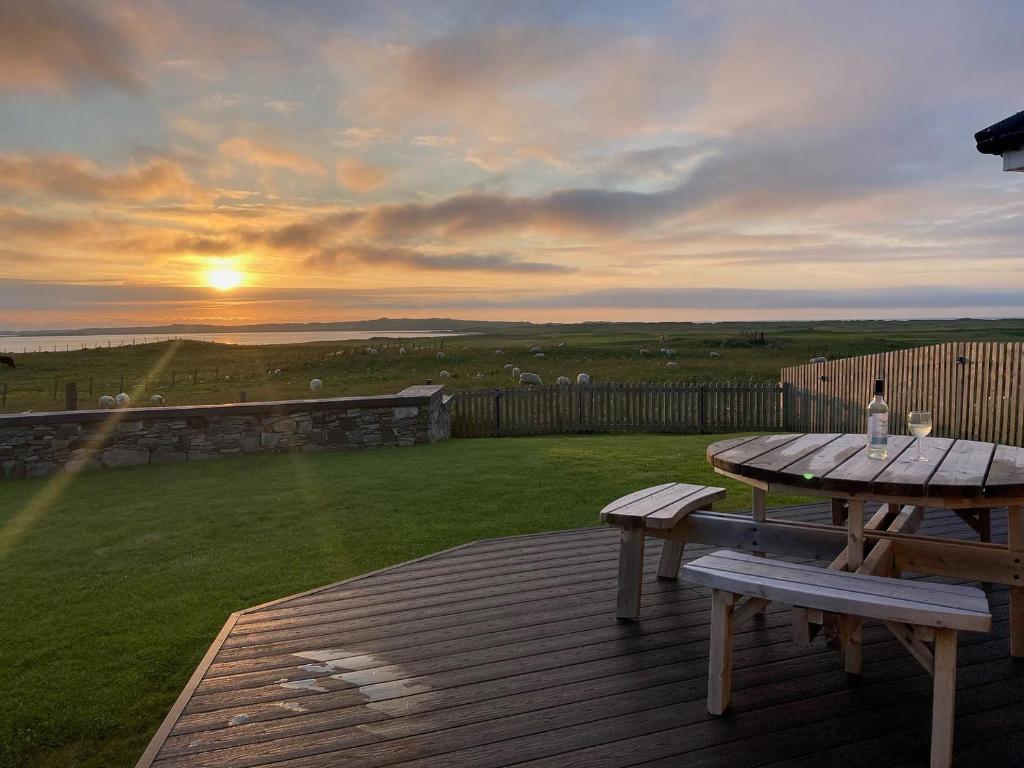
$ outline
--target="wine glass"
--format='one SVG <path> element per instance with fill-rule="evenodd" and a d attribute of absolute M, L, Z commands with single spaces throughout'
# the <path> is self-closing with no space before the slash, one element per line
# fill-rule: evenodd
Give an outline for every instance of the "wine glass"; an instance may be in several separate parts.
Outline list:
<path fill-rule="evenodd" d="M 908 428 L 911 434 L 917 438 L 917 452 L 916 461 L 927 462 L 927 457 L 922 454 L 922 447 L 923 439 L 931 433 L 932 429 L 932 417 L 930 412 L 926 411 L 911 411 L 908 415 Z"/>

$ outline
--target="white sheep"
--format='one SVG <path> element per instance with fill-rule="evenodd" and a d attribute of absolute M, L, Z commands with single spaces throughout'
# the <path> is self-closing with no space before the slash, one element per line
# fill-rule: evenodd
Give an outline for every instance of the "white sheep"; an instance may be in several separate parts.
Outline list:
<path fill-rule="evenodd" d="M 711 351 L 709 355 L 709 357 L 714 358 L 719 358 L 721 357 L 721 353 L 717 351 Z"/>
<path fill-rule="evenodd" d="M 542 359 L 546 356 L 543 352 L 539 352 L 534 354 L 535 358 Z"/>
<path fill-rule="evenodd" d="M 564 348 L 567 347 L 567 342 L 563 341 L 558 344 L 559 349 L 560 348 Z"/>
<path fill-rule="evenodd" d="M 540 376 L 534 373 L 528 372 L 520 373 L 519 382 L 522 385 L 542 385 L 542 380 Z"/>
<path fill-rule="evenodd" d="M 405 355 L 406 353 L 406 348 L 404 347 L 400 347 L 398 351 L 400 355 Z"/>
<path fill-rule="evenodd" d="M 542 347 L 538 346 L 535 346 L 530 348 L 530 353 L 537 353 L 542 352 Z"/>
<path fill-rule="evenodd" d="M 280 375 L 282 372 L 283 371 L 279 368 L 277 368 L 273 371 L 273 375 Z"/>
<path fill-rule="evenodd" d="M 165 398 L 161 395 L 155 394 L 150 397 L 150 404 L 153 406 L 162 406 L 165 402 Z"/>
<path fill-rule="evenodd" d="M 438 351 L 435 356 L 438 360 L 442 359 L 445 357 L 445 353 L 442 351 Z"/>
<path fill-rule="evenodd" d="M 564 376 L 558 376 L 556 383 L 559 386 L 569 386 L 571 382 L 569 378 Z"/>
<path fill-rule="evenodd" d="M 678 363 L 675 361 L 670 361 L 666 362 L 666 367 L 677 367 Z"/>
<path fill-rule="evenodd" d="M 813 364 L 822 363 L 827 362 L 827 358 L 822 356 L 812 358 L 809 362 Z"/>
<path fill-rule="evenodd" d="M 441 370 L 439 374 L 439 378 L 446 379 L 450 377 L 450 372 L 446 370 Z"/>
<path fill-rule="evenodd" d="M 640 355 L 646 357 L 650 357 L 651 355 L 651 351 L 645 348 L 641 348 L 640 351 Z"/>
<path fill-rule="evenodd" d="M 518 380 L 521 370 L 519 367 L 513 367 L 511 370 L 511 375 L 514 380 Z"/>
<path fill-rule="evenodd" d="M 379 351 L 375 348 L 370 347 L 368 351 L 370 355 L 375 355 L 379 354 Z"/>
<path fill-rule="evenodd" d="M 511 372 L 514 366 L 510 363 L 506 363 L 503 367 L 503 372 L 507 373 Z"/>
<path fill-rule="evenodd" d="M 495 356 L 496 355 L 503 355 L 504 351 L 500 348 L 496 348 L 494 351 Z"/>
<path fill-rule="evenodd" d="M 115 405 L 115 398 L 111 396 L 107 395 L 99 396 L 99 407 L 106 409 L 113 408 Z"/>
<path fill-rule="evenodd" d="M 131 397 L 126 393 L 123 392 L 116 395 L 114 399 L 116 405 L 120 407 L 130 405 L 131 401 Z"/>
<path fill-rule="evenodd" d="M 586 373 L 579 373 L 576 381 L 577 385 L 582 386 L 591 385 L 591 380 L 590 376 Z"/>
<path fill-rule="evenodd" d="M 318 378 L 315 378 L 310 381 L 310 390 L 315 391 L 320 390 L 323 384 L 322 380 Z"/>
<path fill-rule="evenodd" d="M 675 357 L 677 354 L 676 350 L 668 348 L 667 348 L 663 350 L 663 352 L 667 357 Z"/>

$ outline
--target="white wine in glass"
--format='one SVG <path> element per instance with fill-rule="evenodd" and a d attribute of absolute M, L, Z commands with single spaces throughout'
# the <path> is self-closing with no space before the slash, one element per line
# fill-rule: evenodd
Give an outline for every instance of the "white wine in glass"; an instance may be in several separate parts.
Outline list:
<path fill-rule="evenodd" d="M 908 415 L 908 428 L 911 434 L 917 438 L 917 452 L 916 461 L 928 462 L 927 458 L 922 452 L 922 447 L 923 439 L 931 433 L 932 429 L 932 420 L 931 413 L 927 411 L 911 411 Z"/>

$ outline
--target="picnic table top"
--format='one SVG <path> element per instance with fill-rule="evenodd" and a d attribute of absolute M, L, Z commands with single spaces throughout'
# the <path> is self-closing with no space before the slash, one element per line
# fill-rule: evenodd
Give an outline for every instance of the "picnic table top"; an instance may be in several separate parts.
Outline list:
<path fill-rule="evenodd" d="M 915 438 L 899 435 L 889 436 L 887 459 L 869 459 L 866 454 L 866 436 L 862 434 L 811 434 L 789 433 L 732 438 L 714 443 L 707 448 L 708 460 L 717 471 L 757 484 L 805 490 L 811 494 L 853 496 L 878 499 L 898 498 L 982 507 L 988 502 L 998 505 L 1024 503 L 1024 448 L 970 440 L 930 437 L 923 443 L 926 462 L 916 460 Z"/>

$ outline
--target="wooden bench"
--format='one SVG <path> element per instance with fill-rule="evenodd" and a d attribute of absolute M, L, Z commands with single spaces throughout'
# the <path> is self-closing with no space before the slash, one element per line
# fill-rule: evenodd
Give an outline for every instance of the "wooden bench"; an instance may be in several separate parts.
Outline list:
<path fill-rule="evenodd" d="M 647 535 L 666 539 L 657 572 L 660 578 L 677 578 L 684 547 L 684 541 L 670 539 L 673 529 L 691 512 L 697 510 L 710 510 L 714 502 L 724 498 L 726 492 L 723 488 L 677 483 L 666 483 L 626 495 L 606 506 L 599 515 L 602 521 L 621 528 L 618 582 L 617 618 L 635 620 L 639 617 L 642 591 L 645 542 Z"/>
<path fill-rule="evenodd" d="M 857 618 L 881 619 L 920 664 L 933 676 L 933 709 L 931 747 L 931 768 L 947 768 L 952 765 L 952 748 L 957 642 L 957 630 L 988 632 L 992 626 L 987 597 L 980 589 L 851 573 L 766 559 L 731 551 L 720 551 L 700 558 L 682 567 L 686 578 L 712 589 L 712 616 L 707 710 L 719 716 L 729 704 L 731 687 L 731 650 L 733 629 L 739 625 L 738 617 L 752 615 L 746 606 L 774 600 L 798 607 Z M 741 605 L 742 596 L 749 600 Z"/>

